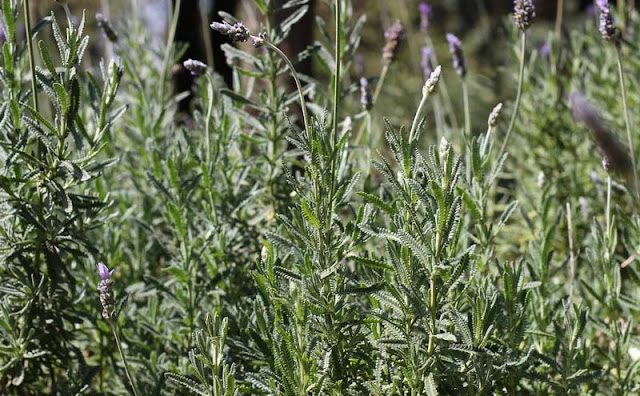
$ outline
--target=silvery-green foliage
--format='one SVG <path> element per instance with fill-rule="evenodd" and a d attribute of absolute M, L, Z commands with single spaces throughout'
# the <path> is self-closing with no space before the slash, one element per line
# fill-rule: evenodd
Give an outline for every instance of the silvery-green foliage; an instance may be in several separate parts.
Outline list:
<path fill-rule="evenodd" d="M 16 42 L 16 2 L 4 0 L 2 10 L 2 25 L 8 39 L 3 45 L 1 69 L 2 101 L 0 108 L 0 202 L 2 217 L 0 224 L 0 277 L 3 313 L 0 323 L 2 370 L 0 388 L 14 392 L 18 389 L 38 392 L 49 382 L 52 393 L 86 388 L 96 373 L 96 365 L 88 365 L 82 352 L 87 343 L 76 341 L 87 335 L 85 318 L 98 311 L 93 303 L 77 304 L 86 293 L 93 268 L 90 259 L 99 255 L 99 248 L 90 236 L 107 221 L 108 199 L 97 192 L 92 185 L 114 160 L 99 156 L 105 145 L 107 133 L 125 108 L 114 109 L 114 99 L 124 71 L 114 61 L 102 66 L 98 77 L 80 67 L 89 38 L 83 34 L 85 19 L 64 29 L 52 15 L 38 30 L 52 30 L 57 49 L 52 51 L 39 41 L 38 49 L 45 68 L 38 68 L 35 76 L 27 75 L 21 54 L 24 48 Z M 40 111 L 34 107 L 28 81 L 36 77 L 40 100 Z"/>

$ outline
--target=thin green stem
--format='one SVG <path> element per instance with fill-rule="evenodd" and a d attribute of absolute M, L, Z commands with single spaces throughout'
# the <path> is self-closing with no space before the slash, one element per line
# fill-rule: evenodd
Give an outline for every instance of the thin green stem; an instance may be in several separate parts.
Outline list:
<path fill-rule="evenodd" d="M 382 68 L 380 76 L 376 86 L 372 100 L 372 107 L 377 101 L 377 99 L 380 93 L 386 77 L 387 73 L 389 69 L 389 64 L 384 64 L 383 68 Z"/>
<path fill-rule="evenodd" d="M 340 24 L 341 4 L 341 0 L 336 0 L 335 25 L 335 69 L 334 82 L 333 105 L 333 113 L 332 117 L 333 127 L 333 136 L 334 144 L 337 144 L 338 138 L 338 120 L 340 83 L 341 61 L 340 36 Z"/>
<path fill-rule="evenodd" d="M 498 156 L 496 157 L 499 158 L 504 154 L 516 120 L 520 103 L 522 93 L 522 89 L 524 80 L 525 60 L 526 38 L 526 32 L 522 30 L 521 35 L 520 67 L 517 92 L 514 108 L 505 138 Z"/>
<path fill-rule="evenodd" d="M 419 122 L 419 117 L 426 102 L 428 98 L 429 94 L 427 90 L 423 88 L 423 92 L 422 97 L 414 117 L 410 131 L 409 138 L 409 142 L 412 142 L 416 130 Z"/>
<path fill-rule="evenodd" d="M 170 58 L 172 54 L 173 45 L 175 38 L 175 34 L 177 29 L 177 25 L 179 13 L 181 6 L 181 0 L 175 0 L 173 11 L 172 10 L 170 21 L 170 28 L 168 33 L 166 49 L 165 49 L 161 73 L 162 71 L 162 78 L 160 90 L 160 99 L 163 109 L 165 104 L 165 95 L 167 75 L 168 65 Z"/>
<path fill-rule="evenodd" d="M 636 160 L 635 151 L 632 139 L 630 118 L 624 78 L 624 73 L 622 63 L 622 58 L 620 45 L 616 44 L 616 55 L 621 88 L 625 119 L 626 129 L 631 160 L 632 162 L 633 174 L 634 178 L 633 181 L 636 193 L 636 198 L 640 198 L 640 193 L 638 183 L 638 179 L 636 165 Z"/>
<path fill-rule="evenodd" d="M 464 134 L 466 143 L 464 144 L 465 152 L 465 160 L 467 180 L 471 181 L 471 150 L 470 146 L 471 142 L 471 126 L 470 113 L 469 98 L 467 82 L 466 77 L 462 77 L 463 102 L 464 106 L 465 128 Z"/>
<path fill-rule="evenodd" d="M 555 26 L 555 35 L 557 40 L 559 40 L 561 36 L 561 32 L 563 20 L 564 2 L 563 0 L 558 0 L 557 5 L 556 17 Z"/>
<path fill-rule="evenodd" d="M 205 145 L 206 153 L 205 157 L 208 166 L 210 163 L 210 120 L 212 112 L 213 105 L 214 83 L 209 72 L 206 73 L 208 84 L 208 104 L 205 122 Z"/>
<path fill-rule="evenodd" d="M 307 132 L 307 137 L 309 137 L 311 132 L 309 119 L 306 106 L 306 102 L 304 98 L 303 90 L 297 73 L 293 65 L 286 55 L 277 47 L 265 39 L 264 44 L 278 54 L 287 64 L 290 70 L 291 74 L 295 81 L 298 91 L 299 95 L 300 103 L 302 110 L 305 128 Z"/>
<path fill-rule="evenodd" d="M 35 62 L 32 38 L 31 30 L 30 5 L 30 0 L 23 0 L 24 12 L 24 18 L 28 51 L 29 53 L 29 59 L 31 75 L 31 82 L 32 94 L 33 106 L 36 112 L 40 111 L 38 105 L 37 86 L 37 79 L 36 75 Z"/>
<path fill-rule="evenodd" d="M 206 57 L 208 66 L 213 68 L 214 66 L 213 49 L 211 39 L 211 29 L 209 28 L 207 10 L 208 12 L 207 1 L 205 0 L 200 0 L 199 5 L 199 9 L 201 28 L 203 36 L 203 43 L 205 47 Z"/>
<path fill-rule="evenodd" d="M 606 234 L 608 238 L 610 226 L 610 222 L 611 214 L 610 216 L 611 208 L 610 210 L 611 192 L 611 177 L 612 176 L 608 175 L 607 180 L 607 187 L 606 208 L 605 216 L 606 220 Z"/>
<path fill-rule="evenodd" d="M 466 77 L 462 78 L 463 102 L 464 107 L 465 127 L 465 135 L 469 140 L 471 137 L 471 127 L 470 110 L 469 99 L 468 86 L 467 82 Z"/>
<path fill-rule="evenodd" d="M 140 395 L 134 382 L 131 374 L 126 356 L 123 351 L 120 339 L 116 325 L 115 321 L 113 319 L 110 323 L 112 330 L 117 346 L 119 352 L 125 369 L 125 371 L 135 396 L 139 396 Z"/>

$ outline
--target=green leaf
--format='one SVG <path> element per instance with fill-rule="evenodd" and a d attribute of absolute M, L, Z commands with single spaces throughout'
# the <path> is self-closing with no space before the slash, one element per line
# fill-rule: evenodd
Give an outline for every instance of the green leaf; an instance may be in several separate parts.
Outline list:
<path fill-rule="evenodd" d="M 394 207 L 388 204 L 375 195 L 364 192 L 357 192 L 357 195 L 361 196 L 365 201 L 371 204 L 377 208 L 383 211 L 391 216 L 395 215 L 396 211 Z"/>
<path fill-rule="evenodd" d="M 302 211 L 302 214 L 306 221 L 314 227 L 314 228 L 319 230 L 321 228 L 321 224 L 319 220 L 312 211 L 309 206 L 306 199 L 302 199 L 302 203 L 301 207 Z"/>

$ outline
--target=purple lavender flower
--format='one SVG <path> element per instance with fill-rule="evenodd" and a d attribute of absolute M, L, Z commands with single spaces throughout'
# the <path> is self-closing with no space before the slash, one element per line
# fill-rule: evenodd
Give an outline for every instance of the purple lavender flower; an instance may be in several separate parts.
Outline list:
<path fill-rule="evenodd" d="M 360 79 L 361 97 L 360 101 L 363 108 L 364 109 L 368 111 L 372 108 L 372 97 L 371 92 L 369 88 L 368 80 L 363 77 Z"/>
<path fill-rule="evenodd" d="M 392 63 L 396 56 L 398 48 L 398 44 L 403 37 L 404 28 L 400 21 L 396 20 L 393 24 L 385 33 L 386 44 L 383 50 L 383 59 L 384 63 L 388 65 Z"/>
<path fill-rule="evenodd" d="M 355 54 L 354 57 L 354 69 L 355 73 L 359 76 L 362 76 L 364 73 L 364 57 L 360 54 Z"/>
<path fill-rule="evenodd" d="M 104 319 L 109 320 L 113 319 L 115 312 L 115 301 L 113 293 L 113 283 L 111 279 L 111 276 L 115 270 L 110 270 L 103 262 L 99 262 L 97 266 L 98 274 L 101 280 L 97 288 L 99 292 L 99 296 L 103 310 L 102 315 Z"/>
<path fill-rule="evenodd" d="M 609 2 L 608 0 L 595 0 L 600 13 L 599 24 L 599 30 L 603 38 L 608 41 L 612 41 L 617 43 L 618 39 L 618 32 L 615 26 L 613 17 L 611 13 Z"/>
<path fill-rule="evenodd" d="M 183 62 L 183 66 L 194 76 L 201 76 L 205 74 L 207 70 L 207 65 L 204 63 L 200 61 L 191 59 L 187 59 L 187 60 Z"/>
<path fill-rule="evenodd" d="M 429 21 L 433 15 L 433 11 L 431 6 L 425 2 L 420 2 L 422 3 L 419 3 L 418 7 L 420 14 L 421 22 L 421 26 L 420 24 L 421 31 L 426 32 L 428 29 L 429 25 Z"/>
<path fill-rule="evenodd" d="M 513 15 L 516 25 L 523 31 L 527 30 L 528 27 L 532 24 L 534 19 L 536 15 L 533 0 L 514 0 L 514 11 Z"/>
<path fill-rule="evenodd" d="M 550 46 L 548 42 L 546 42 L 540 47 L 539 51 L 540 55 L 544 58 L 549 58 L 550 54 L 551 54 L 551 50 Z"/>
<path fill-rule="evenodd" d="M 225 21 L 221 22 L 223 23 L 215 22 L 211 23 L 210 26 L 212 29 L 222 34 L 230 37 L 233 42 L 245 42 L 249 39 L 251 35 L 249 31 L 242 23 L 243 22 L 238 22 L 232 25 Z"/>
<path fill-rule="evenodd" d="M 462 44 L 458 37 L 450 33 L 447 33 L 446 37 L 449 44 L 449 49 L 452 56 L 453 67 L 460 76 L 464 77 L 466 74 L 466 60 L 464 56 L 462 48 Z"/>
<path fill-rule="evenodd" d="M 628 149 L 618 138 L 614 132 L 608 127 L 597 108 L 589 102 L 581 92 L 576 92 L 571 95 L 570 100 L 573 115 L 575 119 L 581 122 L 589 128 L 592 138 L 604 156 L 603 165 L 609 173 L 615 172 L 625 177 L 629 182 L 631 179 L 633 166 L 631 159 L 628 154 Z"/>
<path fill-rule="evenodd" d="M 431 58 L 433 53 L 432 49 L 428 47 L 423 47 L 422 50 L 422 59 L 421 64 L 424 74 L 426 80 L 430 77 L 432 70 L 431 62 Z"/>

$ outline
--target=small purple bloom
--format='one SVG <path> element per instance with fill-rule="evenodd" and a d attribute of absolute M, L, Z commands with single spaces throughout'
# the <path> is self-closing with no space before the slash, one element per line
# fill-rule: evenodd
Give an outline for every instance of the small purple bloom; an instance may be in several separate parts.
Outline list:
<path fill-rule="evenodd" d="M 536 16 L 535 7 L 532 0 L 514 0 L 514 11 L 513 16 L 516 24 L 522 31 L 526 31 L 528 27 L 532 24 Z"/>
<path fill-rule="evenodd" d="M 544 58 L 548 58 L 550 56 L 551 52 L 550 46 L 548 42 L 546 42 L 540 47 L 539 51 L 540 55 Z"/>
<path fill-rule="evenodd" d="M 98 274 L 102 280 L 106 280 L 109 279 L 112 274 L 113 274 L 114 270 L 109 270 L 109 269 L 103 262 L 99 262 L 97 265 Z"/>
<path fill-rule="evenodd" d="M 595 7 L 593 4 L 591 4 L 586 8 L 587 15 L 593 18 L 596 16 L 596 12 Z"/>
<path fill-rule="evenodd" d="M 433 11 L 431 6 L 425 2 L 421 2 L 420 4 L 419 2 L 418 8 L 420 13 L 421 21 L 421 31 L 426 32 L 428 29 L 429 25 L 429 21 L 433 15 Z"/>
<path fill-rule="evenodd" d="M 600 13 L 599 24 L 599 30 L 603 38 L 608 41 L 613 41 L 617 43 L 618 39 L 618 34 L 617 30 L 615 26 L 613 17 L 611 13 L 609 1 L 607 0 L 596 0 L 596 4 L 599 9 Z"/>
<path fill-rule="evenodd" d="M 432 72 L 431 59 L 433 52 L 432 48 L 427 47 L 423 47 L 422 50 L 422 59 L 421 64 L 424 74 L 425 78 L 429 78 Z"/>
<path fill-rule="evenodd" d="M 466 76 L 466 60 L 463 53 L 462 48 L 462 44 L 459 38 L 451 33 L 447 33 L 446 37 L 449 44 L 449 49 L 452 55 L 453 66 L 457 73 L 461 76 Z"/>

